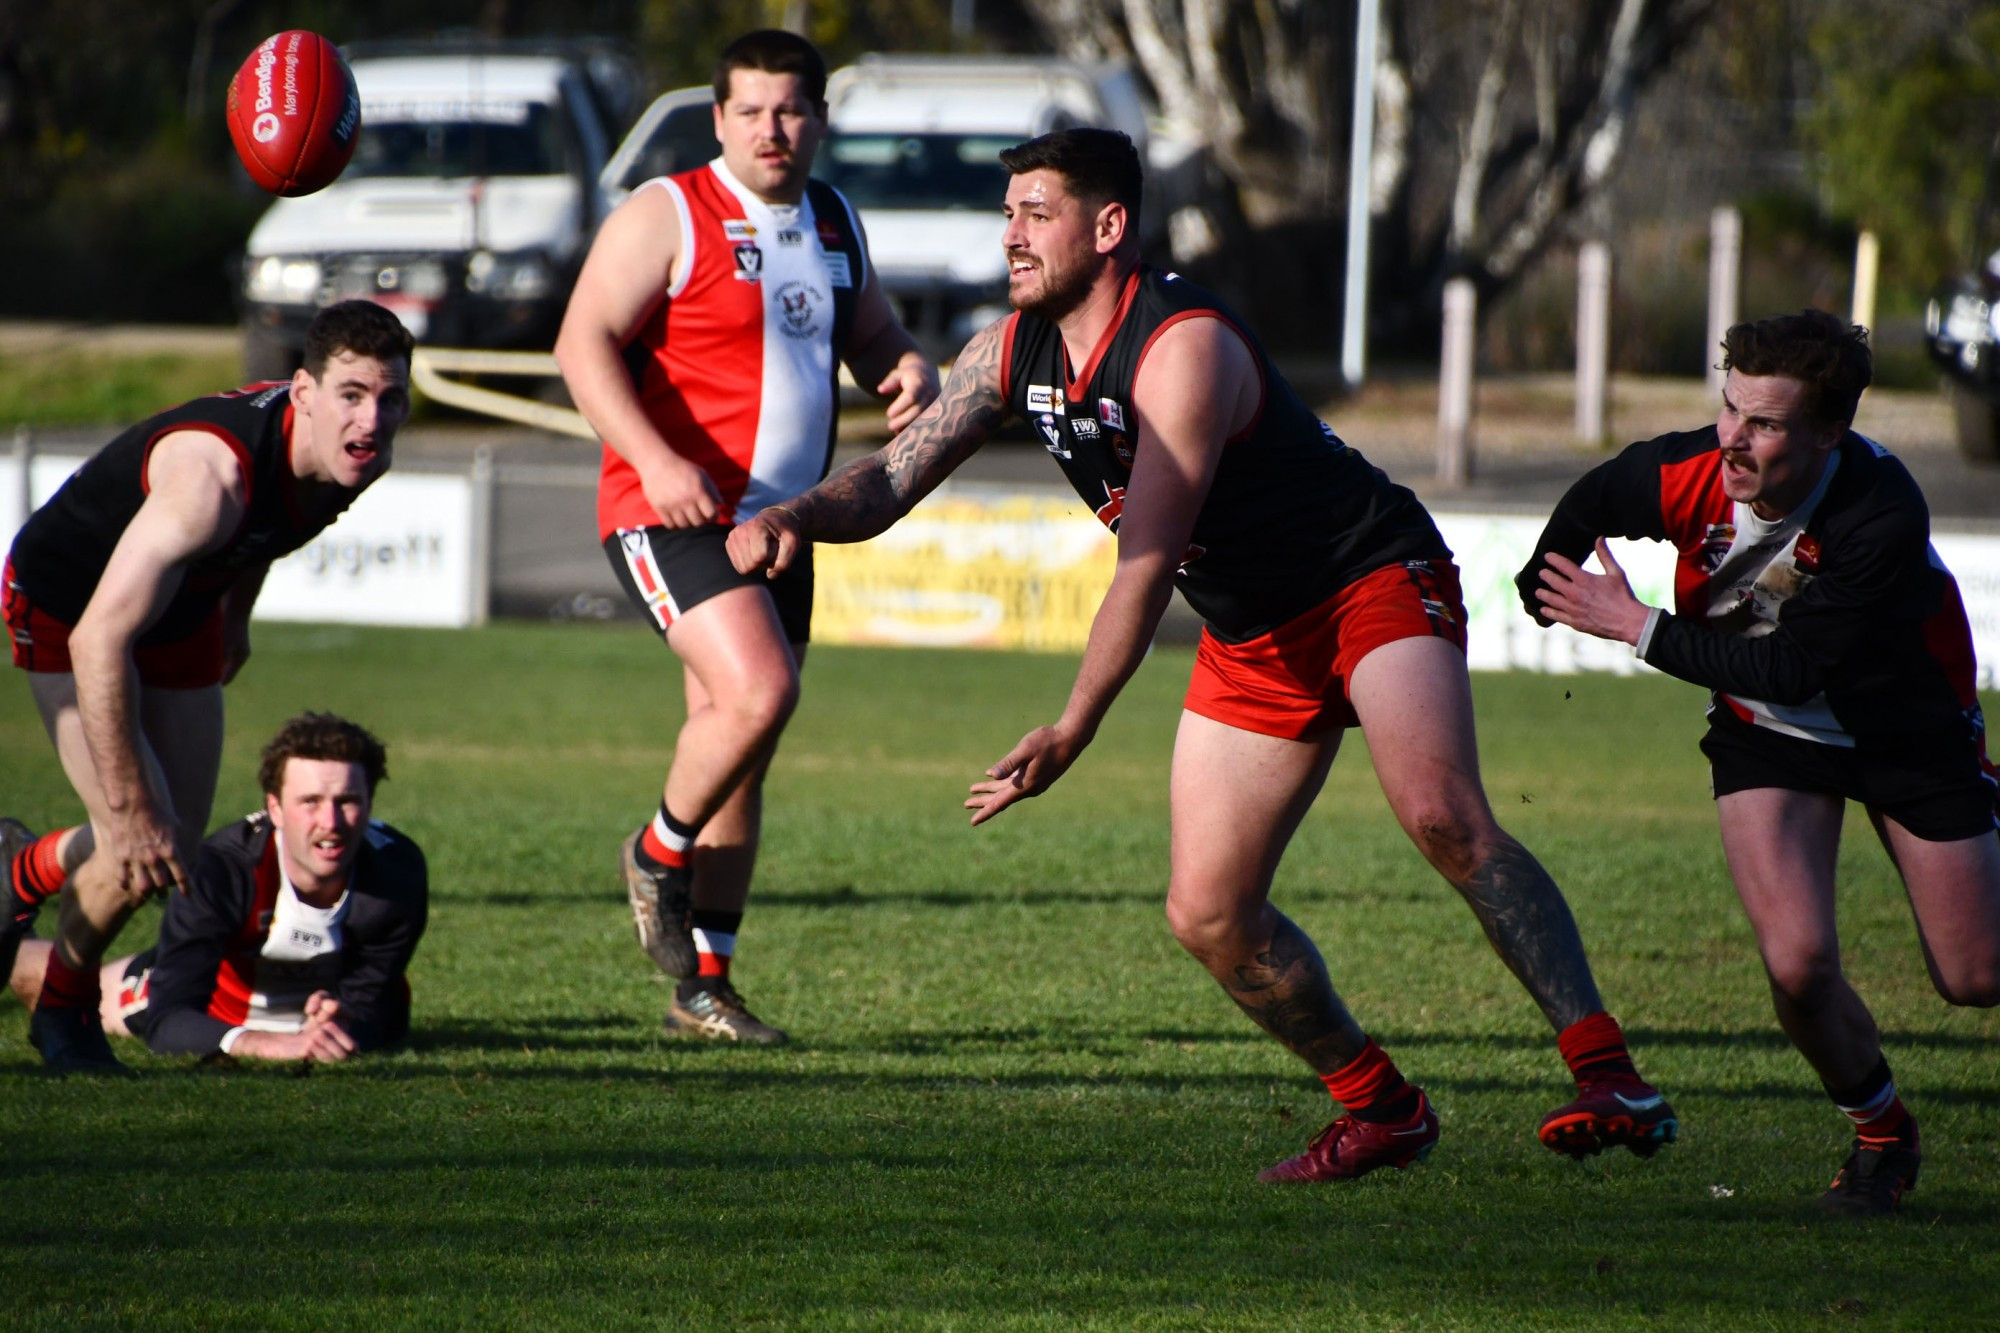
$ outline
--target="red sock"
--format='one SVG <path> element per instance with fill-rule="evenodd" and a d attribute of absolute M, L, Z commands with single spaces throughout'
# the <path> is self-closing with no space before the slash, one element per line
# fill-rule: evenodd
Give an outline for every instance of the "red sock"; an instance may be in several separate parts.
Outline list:
<path fill-rule="evenodd" d="M 1351 1115 L 1360 1120 L 1388 1122 L 1406 1119 L 1415 1110 L 1417 1091 L 1407 1083 L 1394 1063 L 1373 1039 L 1369 1039 L 1361 1053 L 1336 1072 L 1320 1076 L 1332 1097 Z"/>
<path fill-rule="evenodd" d="M 697 951 L 698 977 L 724 979 L 728 977 L 737 933 L 743 916 L 742 912 L 723 912 L 696 908 L 692 913 L 692 936 Z"/>
<path fill-rule="evenodd" d="M 50 951 L 37 1007 L 43 1009 L 72 1008 L 95 1011 L 98 1007 L 100 999 L 99 967 L 95 964 L 87 964 L 81 969 L 72 968 L 63 958 L 60 946 Z"/>
<path fill-rule="evenodd" d="M 17 911 L 36 907 L 60 891 L 66 879 L 58 853 L 61 838 L 70 830 L 57 830 L 42 836 L 16 856 L 12 864 L 11 888 Z"/>
<path fill-rule="evenodd" d="M 1907 1127 L 1914 1129 L 1914 1119 L 1901 1101 L 1889 1067 L 1884 1057 L 1867 1078 L 1853 1087 L 1828 1091 L 1833 1101 L 1855 1125 L 1862 1136 L 1875 1139 L 1889 1139 L 1899 1137 Z"/>
<path fill-rule="evenodd" d="M 1588 1082 L 1642 1082 L 1626 1046 L 1622 1030 L 1616 1020 L 1606 1012 L 1600 1011 L 1580 1020 L 1562 1031 L 1558 1038 L 1559 1049 L 1579 1087 Z"/>
<path fill-rule="evenodd" d="M 686 867 L 698 829 L 683 825 L 669 814 L 663 800 L 655 817 L 644 830 L 637 850 L 641 859 L 648 859 L 658 866 L 679 870 Z"/>

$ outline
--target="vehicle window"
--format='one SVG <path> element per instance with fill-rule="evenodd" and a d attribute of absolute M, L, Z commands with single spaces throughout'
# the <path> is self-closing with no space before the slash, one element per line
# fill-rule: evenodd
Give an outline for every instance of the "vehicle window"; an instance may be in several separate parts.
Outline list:
<path fill-rule="evenodd" d="M 712 160 L 720 153 L 714 130 L 712 103 L 705 101 L 676 108 L 665 115 L 649 136 L 644 147 L 617 184 L 629 191 L 648 180 L 689 170 Z"/>
<path fill-rule="evenodd" d="M 1009 178 L 997 155 L 1017 142 L 1013 136 L 937 134 L 835 134 L 826 141 L 816 162 L 815 174 L 841 190 L 856 207 L 996 211 L 1005 195 Z"/>
<path fill-rule="evenodd" d="M 440 178 L 501 175 L 528 176 L 564 174 L 567 154 L 561 125 L 553 107 L 546 104 L 439 104 L 432 108 L 415 103 L 365 110 L 353 161 L 344 174 L 346 178 L 373 177 Z"/>

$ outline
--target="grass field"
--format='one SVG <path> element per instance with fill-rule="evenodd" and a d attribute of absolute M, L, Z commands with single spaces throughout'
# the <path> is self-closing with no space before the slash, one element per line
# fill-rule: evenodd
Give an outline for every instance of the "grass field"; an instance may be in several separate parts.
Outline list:
<path fill-rule="evenodd" d="M 418 1032 L 411 1050 L 332 1068 L 198 1069 L 126 1046 L 140 1081 L 49 1080 L 39 1072 L 18 1003 L 0 1000 L 0 1325 L 25 1328 L 682 1326 L 1299 1328 L 1992 1327 L 2000 1314 L 2000 1017 L 1946 1009 L 1929 990 L 1903 898 L 1880 852 L 1852 830 L 1841 868 L 1848 968 L 1875 1009 L 1926 1137 L 1925 1178 L 1899 1219 L 1830 1225 L 1811 1206 L 1844 1152 L 1843 1124 L 1775 1029 L 1750 937 L 1724 875 L 1699 753 L 1699 692 L 1661 679 L 1477 677 L 1486 777 L 1503 819 L 1565 884 L 1612 1007 L 1683 1116 L 1683 1142 L 1649 1163 L 1621 1155 L 1573 1165 L 1535 1144 L 1533 1126 L 1568 1090 L 1550 1033 L 1449 892 L 1390 822 L 1357 739 L 1282 866 L 1275 897 L 1314 934 L 1354 1011 L 1435 1098 L 1446 1134 L 1428 1166 L 1336 1188 L 1260 1187 L 1254 1172 L 1300 1147 L 1329 1115 L 1319 1083 L 1242 1019 L 1164 927 L 1165 769 L 1188 657 L 1159 651 L 1132 684 L 1097 743 L 1052 795 L 969 831 L 958 807 L 966 782 L 1061 705 L 1075 663 L 1051 657 L 818 649 L 773 779 L 762 884 L 741 938 L 737 975 L 753 1004 L 796 1038 L 775 1052 L 675 1045 L 657 1035 L 667 993 L 632 942 L 614 866 L 616 840 L 649 810 L 680 708 L 677 671 L 639 629 L 505 625 L 465 634 L 264 626 L 233 710 L 219 813 L 251 809 L 256 744 L 304 704 L 348 711 L 390 740 L 392 774 L 377 808 L 428 848 L 435 892 L 431 930 L 413 966 Z M 43 827 L 76 815 L 17 677 L 0 688 L 0 809 Z M 158 917 L 149 909 L 122 943 L 142 946 Z"/>

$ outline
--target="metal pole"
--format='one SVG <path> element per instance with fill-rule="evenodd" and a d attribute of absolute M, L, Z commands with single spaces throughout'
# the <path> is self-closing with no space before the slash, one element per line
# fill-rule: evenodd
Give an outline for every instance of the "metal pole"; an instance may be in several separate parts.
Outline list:
<path fill-rule="evenodd" d="M 487 624 L 490 612 L 493 554 L 493 517 L 496 470 L 492 445 L 481 445 L 475 450 L 470 475 L 472 491 L 471 547 L 469 557 L 468 622 L 473 625 Z"/>
<path fill-rule="evenodd" d="M 1441 363 L 1437 479 L 1442 487 L 1455 488 L 1464 486 L 1471 475 L 1471 443 L 1470 434 L 1476 304 L 1476 289 L 1469 278 L 1459 277 L 1446 282 L 1443 295 L 1443 342 Z"/>
<path fill-rule="evenodd" d="M 1879 265 L 1879 243 L 1876 234 L 1869 230 L 1862 230 L 1857 239 L 1851 323 L 1872 330 L 1875 316 L 1876 294 Z"/>
<path fill-rule="evenodd" d="M 1720 368 L 1720 347 L 1727 330 L 1737 321 L 1741 240 L 1741 213 L 1731 205 L 1715 208 L 1711 216 L 1711 250 L 1708 299 L 1709 305 L 1708 334 L 1704 360 L 1707 382 L 1711 394 L 1721 393 L 1725 377 Z"/>
<path fill-rule="evenodd" d="M 1372 157 L 1379 0 L 1361 0 L 1357 7 L 1352 122 L 1350 146 L 1345 291 L 1342 348 L 1342 375 L 1349 388 L 1358 388 L 1364 379 L 1366 313 L 1369 260 Z"/>
<path fill-rule="evenodd" d="M 1578 256 L 1577 361 L 1576 374 L 1576 432 L 1579 440 L 1592 445 L 1601 445 L 1605 435 L 1605 412 L 1607 385 L 1610 260 L 1608 248 L 1603 241 L 1593 240 L 1583 243 Z"/>
<path fill-rule="evenodd" d="M 19 525 L 25 525 L 34 508 L 33 503 L 32 469 L 35 452 L 33 429 L 23 424 L 16 427 L 13 440 L 13 454 L 18 464 L 16 517 Z"/>

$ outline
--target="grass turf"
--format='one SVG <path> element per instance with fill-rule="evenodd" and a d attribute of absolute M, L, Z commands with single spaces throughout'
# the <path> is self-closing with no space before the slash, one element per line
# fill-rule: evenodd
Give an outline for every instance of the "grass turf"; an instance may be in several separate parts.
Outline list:
<path fill-rule="evenodd" d="M 969 831 L 957 804 L 973 775 L 1060 708 L 1075 664 L 1067 658 L 819 648 L 771 782 L 764 866 L 738 957 L 743 990 L 796 1041 L 775 1052 L 674 1044 L 657 1034 L 667 995 L 632 942 L 614 866 L 616 840 L 649 810 L 680 710 L 677 670 L 638 629 L 505 625 L 465 634 L 264 625 L 251 667 L 235 686 L 218 817 L 253 808 L 255 747 L 301 705 L 346 710 L 390 741 L 392 774 L 377 809 L 425 844 L 434 876 L 432 927 L 413 967 L 419 1031 L 408 1051 L 328 1068 L 196 1068 L 120 1043 L 141 1081 L 48 1080 L 39 1071 L 18 1002 L 0 999 L 0 1322 L 26 1328 L 744 1324 L 867 1327 L 1982 1327 L 2000 1310 L 1996 1017 L 1945 1008 L 1930 991 L 1900 887 L 1863 828 L 1851 829 L 1841 866 L 1846 965 L 1878 1017 L 1925 1134 L 1925 1178 L 1887 1224 L 1826 1224 L 1811 1207 L 1845 1150 L 1844 1125 L 1775 1028 L 1750 935 L 1726 881 L 1698 752 L 1700 693 L 1662 679 L 1476 677 L 1486 781 L 1501 816 L 1566 886 L 1607 998 L 1683 1117 L 1683 1143 L 1648 1163 L 1621 1154 L 1573 1165 L 1536 1145 L 1532 1128 L 1568 1089 L 1550 1034 L 1449 889 L 1426 869 L 1387 815 L 1357 737 L 1279 871 L 1275 898 L 1316 937 L 1350 1006 L 1437 1102 L 1446 1136 L 1427 1166 L 1342 1187 L 1259 1187 L 1255 1170 L 1298 1149 L 1330 1112 L 1311 1074 L 1250 1026 L 1170 939 L 1160 913 L 1166 850 L 1165 771 L 1187 656 L 1159 651 L 1131 684 L 1097 742 L 1052 794 Z M 0 693 L 0 810 L 48 827 L 76 814 L 18 677 Z M 158 920 L 149 908 L 120 945 L 139 948 Z"/>

